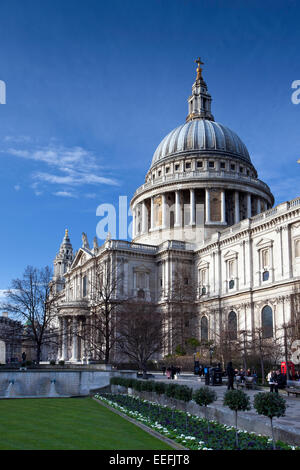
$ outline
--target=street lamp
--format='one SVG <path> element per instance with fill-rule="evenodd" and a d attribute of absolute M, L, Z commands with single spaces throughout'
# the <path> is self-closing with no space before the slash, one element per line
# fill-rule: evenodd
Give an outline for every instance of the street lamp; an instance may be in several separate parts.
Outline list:
<path fill-rule="evenodd" d="M 244 367 L 245 371 L 247 370 L 246 353 L 246 339 L 247 331 L 245 330 L 243 330 L 240 332 L 243 336 L 243 351 Z"/>
<path fill-rule="evenodd" d="M 214 348 L 211 346 L 209 347 L 210 361 L 210 365 L 212 365 L 212 357 L 214 352 Z"/>

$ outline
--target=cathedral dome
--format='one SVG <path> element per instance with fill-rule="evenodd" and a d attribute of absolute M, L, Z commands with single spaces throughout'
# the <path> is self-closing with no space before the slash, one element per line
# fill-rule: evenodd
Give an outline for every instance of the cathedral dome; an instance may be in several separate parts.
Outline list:
<path fill-rule="evenodd" d="M 209 119 L 198 118 L 187 122 L 171 131 L 162 141 L 157 148 L 153 156 L 151 167 L 156 164 L 167 158 L 183 154 L 188 155 L 193 154 L 207 154 L 212 153 L 216 155 L 238 158 L 248 163 L 251 163 L 250 157 L 247 148 L 240 138 L 232 130 L 221 124 Z"/>

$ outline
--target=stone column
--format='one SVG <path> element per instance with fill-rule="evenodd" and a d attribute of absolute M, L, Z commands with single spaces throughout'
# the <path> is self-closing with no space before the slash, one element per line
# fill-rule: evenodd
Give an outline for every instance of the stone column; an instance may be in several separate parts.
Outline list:
<path fill-rule="evenodd" d="M 154 228 L 154 197 L 151 197 L 151 230 L 155 229 Z"/>
<path fill-rule="evenodd" d="M 251 194 L 249 193 L 247 193 L 247 218 L 250 218 L 252 216 L 251 205 Z"/>
<path fill-rule="evenodd" d="M 205 223 L 209 223 L 211 222 L 210 217 L 210 191 L 207 189 L 205 189 L 205 212 L 206 216 L 205 219 Z"/>
<path fill-rule="evenodd" d="M 126 259 L 124 262 L 124 281 L 123 279 L 124 285 L 124 293 L 125 297 L 129 295 L 129 290 L 128 292 L 129 286 L 129 273 L 128 262 Z"/>
<path fill-rule="evenodd" d="M 176 192 L 175 190 L 175 218 L 174 227 L 179 227 L 181 226 L 180 213 L 180 193 L 178 189 Z"/>
<path fill-rule="evenodd" d="M 136 212 L 134 207 L 132 210 L 132 217 L 133 215 L 132 224 L 132 238 L 135 238 L 136 234 Z"/>
<path fill-rule="evenodd" d="M 235 202 L 234 206 L 235 206 L 234 220 L 235 224 L 239 223 L 240 219 L 240 215 L 239 198 L 239 193 L 237 190 L 235 193 Z"/>
<path fill-rule="evenodd" d="M 195 225 L 195 191 L 194 189 L 190 189 L 190 223 L 188 224 L 192 225 Z"/>
<path fill-rule="evenodd" d="M 260 198 L 257 198 L 257 214 L 260 214 L 261 212 L 261 202 Z"/>
<path fill-rule="evenodd" d="M 166 227 L 166 209 L 167 209 L 166 196 L 165 194 L 162 194 L 162 228 L 165 229 Z"/>
<path fill-rule="evenodd" d="M 62 335 L 62 318 L 60 317 L 58 317 L 59 332 L 60 336 L 59 335 L 58 349 L 57 360 L 60 360 L 62 357 L 62 342 L 63 344 Z"/>
<path fill-rule="evenodd" d="M 165 274 L 164 291 L 164 295 L 165 297 L 168 296 L 169 288 L 169 261 L 167 258 L 165 261 Z"/>
<path fill-rule="evenodd" d="M 133 274 L 133 296 L 135 297 L 137 294 L 137 272 L 134 271 Z"/>
<path fill-rule="evenodd" d="M 226 223 L 226 207 L 225 194 L 225 190 L 222 190 L 221 193 L 221 223 Z"/>
<path fill-rule="evenodd" d="M 84 343 L 84 345 L 85 349 L 84 354 L 86 358 L 86 363 L 90 362 L 89 361 L 91 345 L 91 320 L 90 316 L 86 316 L 85 323 Z"/>
<path fill-rule="evenodd" d="M 75 316 L 73 316 L 72 321 L 72 356 L 71 361 L 75 361 L 74 362 L 78 360 L 78 349 L 77 330 L 78 324 L 77 317 Z"/>
<path fill-rule="evenodd" d="M 148 229 L 148 213 L 145 201 L 143 201 L 142 204 L 142 234 L 147 233 Z"/>
<path fill-rule="evenodd" d="M 67 333 L 68 335 L 67 328 L 67 319 L 68 318 L 64 317 L 62 319 L 62 351 L 61 360 L 64 360 L 64 362 L 67 358 L 67 340 L 68 338 Z"/>

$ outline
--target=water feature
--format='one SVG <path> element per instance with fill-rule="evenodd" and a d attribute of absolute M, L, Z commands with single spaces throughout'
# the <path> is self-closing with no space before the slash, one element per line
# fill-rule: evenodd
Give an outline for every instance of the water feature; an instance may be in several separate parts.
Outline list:
<path fill-rule="evenodd" d="M 51 379 L 50 388 L 48 395 L 48 397 L 56 397 L 60 396 L 56 391 L 56 386 L 55 388 L 56 381 L 55 379 Z"/>
<path fill-rule="evenodd" d="M 5 397 L 7 398 L 11 398 L 13 396 L 14 380 L 10 380 L 6 391 L 5 393 Z"/>
<path fill-rule="evenodd" d="M 122 372 L 118 371 L 101 370 L 88 368 L 84 369 L 77 369 L 53 370 L 53 368 L 44 369 L 40 369 L 23 371 L 19 370 L 12 371 L 0 370 L 0 398 L 11 398 L 60 397 L 83 396 L 89 395 L 92 391 L 109 385 L 110 378 L 115 375 L 119 376 L 132 377 L 136 377 L 136 372 L 126 371 Z"/>

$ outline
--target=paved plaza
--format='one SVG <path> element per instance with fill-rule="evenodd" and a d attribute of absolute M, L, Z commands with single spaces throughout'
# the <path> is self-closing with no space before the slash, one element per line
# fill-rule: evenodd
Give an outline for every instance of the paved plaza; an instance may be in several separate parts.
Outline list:
<path fill-rule="evenodd" d="M 290 396 L 289 397 L 285 391 L 279 391 L 286 401 L 287 407 L 286 412 L 286 416 L 278 418 L 274 418 L 274 429 L 279 429 L 282 433 L 293 434 L 294 436 L 294 443 L 300 444 L 300 398 Z M 251 410 L 249 411 L 239 413 L 239 427 L 243 429 L 252 430 L 257 429 L 257 432 L 263 434 L 263 430 L 265 427 L 269 428 L 269 419 L 263 416 L 258 415 L 253 407 L 254 395 L 262 391 L 267 391 L 270 389 L 260 387 L 259 390 L 246 390 L 247 395 L 250 397 L 251 405 Z M 175 380 L 167 379 L 163 374 L 155 373 L 155 380 L 163 381 L 170 384 L 171 382 L 189 386 L 195 390 L 206 385 L 204 382 L 199 380 L 199 378 L 191 374 L 182 374 Z M 210 386 L 216 393 L 218 398 L 209 408 L 228 413 L 234 413 L 223 405 L 223 397 L 228 388 L 225 384 L 221 386 Z"/>

